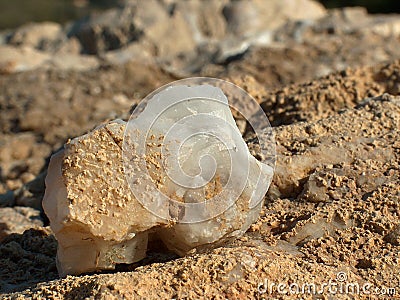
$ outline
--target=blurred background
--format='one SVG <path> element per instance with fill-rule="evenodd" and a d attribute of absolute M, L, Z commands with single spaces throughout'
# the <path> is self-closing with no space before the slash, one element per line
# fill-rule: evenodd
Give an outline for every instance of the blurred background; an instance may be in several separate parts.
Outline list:
<path fill-rule="evenodd" d="M 14 28 L 28 22 L 53 21 L 62 23 L 84 17 L 90 13 L 100 12 L 108 8 L 119 6 L 123 4 L 127 0 L 51 0 L 18 0 L 12 1 L 4 0 L 0 0 L 0 29 Z M 396 13 L 400 12 L 400 1 L 388 0 L 319 0 L 326 8 L 335 8 L 349 6 L 361 6 L 367 8 L 369 13 Z"/>
<path fill-rule="evenodd" d="M 36 0 L 16 0 L 14 1 L 0 0 L 0 29 L 13 28 L 28 22 L 53 21 L 63 23 L 67 21 L 80 18 L 92 12 L 99 12 L 106 9 L 120 5 L 124 1 L 108 0 Z"/>

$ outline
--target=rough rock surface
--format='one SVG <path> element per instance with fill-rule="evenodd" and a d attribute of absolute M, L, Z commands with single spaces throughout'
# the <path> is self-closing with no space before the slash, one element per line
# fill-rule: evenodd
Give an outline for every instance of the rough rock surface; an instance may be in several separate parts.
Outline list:
<path fill-rule="evenodd" d="M 46 190 L 43 200 L 43 208 L 50 221 L 50 226 L 58 241 L 57 266 L 61 276 L 78 274 L 115 268 L 116 264 L 130 264 L 142 260 L 146 255 L 149 238 L 162 244 L 175 253 L 183 256 L 200 248 L 204 249 L 223 244 L 244 234 L 257 218 L 262 208 L 264 196 L 272 179 L 273 167 L 259 162 L 251 156 L 230 111 L 227 98 L 219 88 L 208 85 L 194 87 L 182 86 L 171 87 L 150 100 L 143 112 L 127 124 L 121 120 L 115 120 L 99 126 L 92 131 L 65 144 L 64 148 L 51 157 L 46 179 Z M 175 122 L 182 121 L 184 117 L 191 118 L 190 124 L 178 126 L 177 135 L 167 136 Z M 137 148 L 142 141 L 146 141 L 145 165 L 141 165 L 141 153 Z M 143 205 L 152 203 L 164 193 L 175 202 L 158 200 L 151 210 Z M 200 163 L 205 155 L 213 157 L 216 167 Z M 146 124 L 154 115 L 158 116 L 149 131 L 145 128 Z M 201 164 L 201 175 L 191 176 Z M 218 127 L 209 128 L 209 123 L 219 121 Z M 172 163 L 171 159 L 180 161 L 182 167 Z M 210 101 L 208 97 L 213 97 L 225 102 Z M 173 150 L 177 142 L 183 149 Z M 196 115 L 207 114 L 207 120 Z M 182 102 L 183 96 L 193 98 Z M 173 109 L 166 108 L 173 102 Z M 205 182 L 199 185 L 199 180 Z"/>
<path fill-rule="evenodd" d="M 363 102 L 367 99 L 385 93 L 389 93 L 393 95 L 400 95 L 400 61 L 396 61 L 391 64 L 357 69 L 346 69 L 340 72 L 334 73 L 324 77 L 316 81 L 287 86 L 281 89 L 266 92 L 261 99 L 261 104 L 264 110 L 272 112 L 270 116 L 271 123 L 275 126 L 296 123 L 294 122 L 317 120 L 331 116 L 336 112 L 348 108 L 352 108 Z"/>
<path fill-rule="evenodd" d="M 399 155 L 400 99 L 387 95 L 367 101 L 357 108 L 317 122 L 301 123 L 276 128 L 279 156 L 274 184 L 267 196 L 268 202 L 259 220 L 243 238 L 219 249 L 164 263 L 155 263 L 137 268 L 129 273 L 96 275 L 81 277 L 72 277 L 38 286 L 33 289 L 24 291 L 22 295 L 47 297 L 51 294 L 68 298 L 74 295 L 97 296 L 155 297 L 161 295 L 168 297 L 194 297 L 215 295 L 219 297 L 260 296 L 260 285 L 267 281 L 288 284 L 292 282 L 321 284 L 330 279 L 335 280 L 338 272 L 345 272 L 348 282 L 361 284 L 369 283 L 376 287 L 395 287 L 400 274 L 398 234 L 400 208 L 399 203 L 399 180 L 400 176 Z M 276 291 L 271 295 L 280 296 Z"/>
<path fill-rule="evenodd" d="M 144 258 L 147 247 L 148 235 L 146 231 L 156 226 L 169 223 L 153 215 L 142 206 L 130 191 L 123 175 L 121 144 L 116 144 L 116 140 L 122 141 L 124 128 L 121 123 L 111 122 L 82 137 L 77 138 L 66 144 L 65 149 L 52 156 L 46 180 L 46 191 L 43 201 L 43 206 L 50 220 L 50 225 L 59 243 L 57 258 L 57 263 L 60 275 L 75 274 L 95 271 L 99 269 L 113 269 L 117 263 L 134 263 Z"/>

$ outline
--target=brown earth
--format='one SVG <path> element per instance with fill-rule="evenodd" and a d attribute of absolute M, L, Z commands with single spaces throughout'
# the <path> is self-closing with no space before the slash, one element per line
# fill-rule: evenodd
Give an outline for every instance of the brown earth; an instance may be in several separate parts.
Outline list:
<path fill-rule="evenodd" d="M 400 31 L 397 24 L 398 16 L 369 16 L 363 9 L 328 10 L 323 17 L 311 22 L 288 20 L 277 25 L 271 31 L 273 42 L 267 45 L 252 44 L 248 49 L 228 55 L 214 45 L 207 47 L 191 45 L 190 52 L 180 53 L 170 41 L 159 42 L 163 50 L 151 50 L 160 53 L 170 51 L 179 55 L 147 60 L 140 58 L 121 63 L 103 57 L 118 57 L 111 51 L 90 58 L 99 61 L 99 67 L 79 69 L 43 66 L 21 72 L 0 70 L 0 291 L 0 298 L 22 299 L 26 297 L 66 299 L 97 298 L 212 298 L 219 299 L 286 298 L 290 296 L 267 290 L 270 284 L 313 283 L 317 286 L 346 277 L 345 283 L 370 284 L 372 293 L 383 292 L 382 288 L 395 288 L 400 295 L 400 132 L 400 83 Z M 115 118 L 128 118 L 131 110 L 147 93 L 166 83 L 182 77 L 199 75 L 225 78 L 247 90 L 264 109 L 276 133 L 278 158 L 275 177 L 266 198 L 266 205 L 259 219 L 243 237 L 217 249 L 179 258 L 154 245 L 145 260 L 137 264 L 119 267 L 116 272 L 58 278 L 55 262 L 56 242 L 41 208 L 48 157 L 70 138 L 83 134 L 99 124 Z M 211 9 L 216 21 L 203 22 L 200 29 L 212 39 L 221 38 L 233 29 L 216 9 Z M 152 38 L 162 38 L 158 25 L 139 23 L 150 31 L 133 47 L 142 55 Z M 71 38 L 62 47 L 63 51 L 78 53 L 85 45 Z M 368 298 L 368 295 L 341 294 L 333 296 L 326 291 L 319 298 Z M 254 155 L 258 154 L 254 137 L 249 129 L 244 135 Z M 58 35 L 44 44 L 49 50 L 61 40 Z M 91 42 L 98 47 L 106 45 L 99 34 Z M 179 13 L 172 22 L 182 22 Z M 312 298 L 310 294 L 291 296 Z M 119 41 L 129 42 L 123 35 Z"/>
<path fill-rule="evenodd" d="M 334 280 L 339 276 L 347 276 L 347 282 L 361 286 L 368 284 L 377 288 L 398 288 L 400 272 L 399 265 L 399 196 L 400 170 L 399 166 L 400 150 L 399 138 L 400 116 L 400 98 L 385 95 L 365 102 L 356 108 L 344 111 L 340 114 L 315 122 L 304 122 L 276 128 L 276 136 L 278 148 L 278 160 L 275 178 L 268 194 L 265 208 L 258 221 L 244 237 L 218 249 L 163 263 L 155 263 L 157 256 L 141 267 L 130 266 L 122 273 L 71 277 L 42 284 L 19 293 L 8 295 L 16 298 L 25 296 L 77 298 L 87 296 L 103 297 L 182 298 L 187 297 L 246 298 L 261 297 L 264 291 L 264 282 L 289 284 L 295 282 L 299 284 L 312 283 L 320 287 L 330 279 Z M 34 256 L 43 254 L 29 244 L 31 240 L 30 235 L 42 236 L 43 243 L 53 242 L 48 247 L 54 250 L 56 242 L 37 228 L 22 234 L 24 243 L 18 242 L 19 235 L 11 236 L 3 242 L 2 247 L 22 258 L 26 251 Z M 7 280 L 26 283 L 26 277 L 9 272 L 1 276 Z M 42 276 L 33 277 L 31 281 L 45 281 L 51 274 L 45 272 Z M 49 263 L 39 263 L 39 268 L 49 268 Z M 7 257 L 1 263 L 8 265 L 11 258 Z M 15 250 L 22 246 L 25 251 L 20 254 Z M 276 290 L 271 296 L 281 296 Z M 38 263 L 34 260 L 27 269 Z"/>

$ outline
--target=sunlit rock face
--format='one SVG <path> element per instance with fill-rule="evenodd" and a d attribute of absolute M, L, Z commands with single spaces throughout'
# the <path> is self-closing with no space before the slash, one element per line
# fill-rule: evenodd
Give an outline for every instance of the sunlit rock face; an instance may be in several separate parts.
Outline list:
<path fill-rule="evenodd" d="M 43 201 L 43 207 L 50 220 L 51 227 L 58 241 L 57 263 L 60 275 L 75 274 L 94 271 L 100 269 L 113 269 L 117 263 L 130 263 L 140 260 L 145 257 L 147 246 L 147 231 L 157 225 L 167 223 L 149 212 L 134 198 L 126 183 L 123 171 L 121 146 L 124 127 L 124 121 L 114 121 L 97 128 L 86 135 L 74 139 L 65 145 L 64 150 L 53 155 L 50 162 L 46 182 L 46 191 Z"/>
<path fill-rule="evenodd" d="M 43 205 L 59 244 L 57 258 L 60 275 L 77 274 L 103 269 L 113 269 L 117 263 L 132 263 L 145 258 L 149 233 L 159 238 L 171 250 L 180 255 L 184 255 L 194 249 L 213 247 L 243 234 L 258 217 L 264 197 L 272 178 L 273 168 L 256 160 L 250 153 L 235 123 L 226 97 L 221 89 L 209 85 L 195 86 L 171 86 L 140 104 L 128 123 L 118 120 L 102 125 L 85 135 L 74 139 L 65 145 L 64 150 L 54 155 L 51 160 L 46 181 L 46 192 Z"/>
<path fill-rule="evenodd" d="M 258 216 L 262 200 L 272 176 L 272 169 L 251 156 L 232 115 L 227 99 L 221 89 L 210 85 L 192 86 L 170 86 L 150 99 L 143 110 L 132 116 L 128 123 L 124 141 L 124 164 L 131 189 L 142 204 L 159 217 L 175 222 L 175 226 L 161 227 L 157 232 L 167 247 L 179 254 L 183 255 L 192 249 L 207 244 L 213 244 L 222 242 L 229 238 L 243 234 Z"/>

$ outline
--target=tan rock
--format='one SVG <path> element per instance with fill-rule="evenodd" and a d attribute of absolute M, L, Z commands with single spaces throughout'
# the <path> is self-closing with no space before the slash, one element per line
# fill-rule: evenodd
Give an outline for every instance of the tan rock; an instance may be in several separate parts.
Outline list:
<path fill-rule="evenodd" d="M 263 204 L 263 199 L 272 178 L 273 167 L 260 162 L 251 156 L 236 125 L 228 105 L 228 101 L 221 89 L 207 84 L 190 87 L 185 85 L 172 86 L 150 99 L 142 112 L 135 118 L 131 118 L 128 124 L 120 120 L 113 121 L 98 127 L 92 131 L 67 143 L 63 149 L 51 158 L 46 179 L 46 189 L 43 206 L 59 244 L 57 257 L 60 275 L 77 274 L 91 271 L 114 268 L 117 263 L 129 264 L 143 259 L 146 252 L 148 235 L 154 233 L 169 249 L 182 256 L 192 251 L 223 244 L 243 234 L 257 218 Z M 216 126 L 210 126 L 210 119 L 220 123 Z M 151 128 L 147 128 L 149 120 L 154 120 Z M 146 148 L 145 152 L 141 152 L 142 141 Z M 208 97 L 214 97 L 220 101 L 210 101 Z"/>
<path fill-rule="evenodd" d="M 139 204 L 130 191 L 123 173 L 121 146 L 116 141 L 122 141 L 123 128 L 120 122 L 114 122 L 99 127 L 93 132 L 83 137 L 74 139 L 65 145 L 65 150 L 59 152 L 51 158 L 46 184 L 47 188 L 43 202 L 43 206 L 51 222 L 51 227 L 59 242 L 57 257 L 59 273 L 63 276 L 67 274 L 76 274 L 98 270 L 114 268 L 117 263 L 132 263 L 144 258 L 147 247 L 147 230 L 163 223 Z"/>
<path fill-rule="evenodd" d="M 311 192 L 310 197 L 316 202 L 328 199 L 314 188 L 316 178 L 311 174 L 326 166 L 333 166 L 338 164 L 347 165 L 353 163 L 355 159 L 361 157 L 365 160 L 372 160 L 381 162 L 393 160 L 396 154 L 393 148 L 377 147 L 373 145 L 383 143 L 382 138 L 378 134 L 379 128 L 384 129 L 385 124 L 376 124 L 374 113 L 365 108 L 364 113 L 357 114 L 351 119 L 342 115 L 338 115 L 329 119 L 324 119 L 310 125 L 302 124 L 293 127 L 289 132 L 285 127 L 277 128 L 277 137 L 278 150 L 281 154 L 278 159 L 274 180 L 269 192 L 284 197 L 298 196 L 303 190 L 303 180 L 311 175 L 310 181 L 305 188 L 305 194 Z M 399 99 L 388 95 L 375 98 L 390 104 L 393 108 L 393 112 L 400 111 Z M 398 117 L 394 112 L 393 118 L 387 118 L 390 126 L 398 126 L 399 122 Z M 333 128 L 339 124 L 344 127 L 338 136 Z M 327 184 L 320 180 L 320 190 L 327 190 Z M 368 176 L 370 182 L 373 177 L 369 172 L 362 176 Z M 373 146 L 364 146 L 369 144 Z"/>

